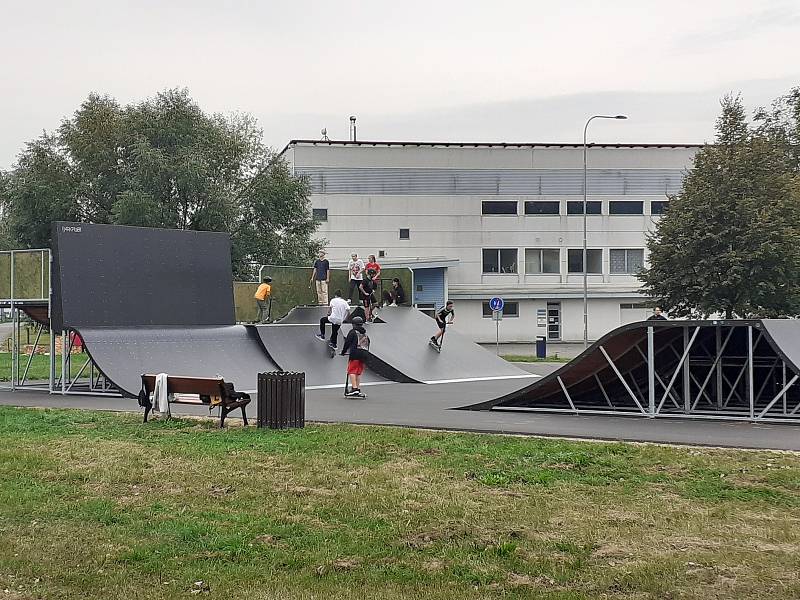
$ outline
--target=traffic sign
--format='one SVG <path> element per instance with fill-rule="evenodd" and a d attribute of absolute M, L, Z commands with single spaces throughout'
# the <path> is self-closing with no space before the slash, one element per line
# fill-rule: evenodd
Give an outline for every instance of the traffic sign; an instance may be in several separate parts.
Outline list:
<path fill-rule="evenodd" d="M 489 306 L 492 311 L 502 311 L 504 307 L 504 300 L 499 297 L 492 297 L 489 302 Z"/>

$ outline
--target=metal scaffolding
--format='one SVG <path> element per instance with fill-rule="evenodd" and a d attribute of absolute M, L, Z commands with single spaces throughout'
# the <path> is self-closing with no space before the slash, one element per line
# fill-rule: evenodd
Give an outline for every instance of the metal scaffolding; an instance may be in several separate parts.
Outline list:
<path fill-rule="evenodd" d="M 656 418 L 722 419 L 756 421 L 800 422 L 800 386 L 796 385 L 800 375 L 796 360 L 800 346 L 800 322 L 793 320 L 718 320 L 714 321 L 651 321 L 627 325 L 605 336 L 576 359 L 555 373 L 523 389 L 492 402 L 472 407 L 486 409 L 626 415 Z"/>

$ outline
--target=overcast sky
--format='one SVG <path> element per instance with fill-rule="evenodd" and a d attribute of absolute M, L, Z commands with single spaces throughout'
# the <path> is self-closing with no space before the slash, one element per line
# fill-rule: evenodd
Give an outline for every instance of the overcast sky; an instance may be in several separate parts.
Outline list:
<path fill-rule="evenodd" d="M 206 111 L 218 112 L 246 111 L 258 117 L 268 144 L 279 150 L 289 139 L 318 139 L 323 126 L 333 140 L 348 138 L 348 115 L 357 114 L 360 140 L 579 142 L 585 117 L 602 112 L 629 114 L 629 121 L 594 122 L 590 138 L 604 142 L 703 142 L 711 139 L 721 94 L 741 91 L 749 109 L 762 105 L 800 83 L 800 3 L 796 0 L 766 2 L 721 0 L 555 2 L 535 0 L 480 2 L 470 0 L 338 1 L 92 0 L 0 0 L 0 168 L 9 168 L 26 141 L 55 128 L 93 91 L 112 95 L 122 103 L 138 101 L 168 87 L 185 87 Z"/>

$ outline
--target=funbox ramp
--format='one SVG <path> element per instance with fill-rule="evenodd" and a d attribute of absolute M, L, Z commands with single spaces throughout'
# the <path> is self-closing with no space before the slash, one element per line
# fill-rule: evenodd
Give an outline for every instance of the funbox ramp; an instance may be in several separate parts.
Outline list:
<path fill-rule="evenodd" d="M 800 321 L 792 319 L 766 320 L 646 321 L 624 325 L 606 334 L 571 361 L 556 371 L 520 389 L 495 399 L 462 408 L 472 410 L 506 409 L 633 414 L 652 416 L 692 416 L 789 418 L 800 405 L 800 383 L 793 386 L 795 374 L 800 381 Z M 651 374 L 652 374 L 654 406 L 649 406 Z M 653 360 L 649 359 L 651 342 Z"/>
<path fill-rule="evenodd" d="M 348 357 L 340 355 L 345 337 L 350 330 L 351 325 L 345 325 L 341 328 L 336 353 L 331 357 L 326 343 L 316 338 L 314 334 L 319 333 L 319 317 L 316 325 L 301 323 L 287 323 L 281 322 L 269 325 L 261 325 L 254 328 L 266 352 L 274 363 L 281 369 L 287 371 L 305 371 L 306 388 L 344 387 Z M 362 381 L 367 384 L 374 384 L 388 380 L 402 382 L 409 382 L 401 374 L 374 361 L 367 361 L 368 368 L 362 377 Z M 326 329 L 326 334 L 330 337 L 330 324 Z"/>
<path fill-rule="evenodd" d="M 124 396 L 136 397 L 141 387 L 141 374 L 162 372 L 184 376 L 208 377 L 217 375 L 234 384 L 238 391 L 253 392 L 257 389 L 257 376 L 259 372 L 274 371 L 277 367 L 264 352 L 255 331 L 245 326 L 230 325 L 224 326 L 136 328 L 84 327 L 77 330 L 83 339 L 86 350 L 102 373 L 117 387 Z"/>
<path fill-rule="evenodd" d="M 522 379 L 535 377 L 495 355 L 454 330 L 452 326 L 447 328 L 440 354 L 428 345 L 430 338 L 437 330 L 435 321 L 417 309 L 406 307 L 386 307 L 380 310 L 379 317 L 384 323 L 367 324 L 367 331 L 371 341 L 370 351 L 376 359 L 388 365 L 412 381 L 423 383 L 440 383 L 518 378 Z"/>

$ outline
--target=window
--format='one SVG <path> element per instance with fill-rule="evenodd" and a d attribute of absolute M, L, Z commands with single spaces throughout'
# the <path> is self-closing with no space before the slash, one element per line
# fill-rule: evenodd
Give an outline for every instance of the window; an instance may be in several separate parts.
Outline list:
<path fill-rule="evenodd" d="M 328 221 L 328 210 L 325 208 L 312 208 L 312 216 L 313 220 L 318 221 Z"/>
<path fill-rule="evenodd" d="M 502 314 L 504 318 L 511 317 L 519 317 L 518 306 L 518 302 L 505 302 Z M 490 307 L 488 302 L 482 302 L 482 314 L 483 318 L 491 318 L 493 310 Z"/>
<path fill-rule="evenodd" d="M 567 215 L 583 215 L 583 201 L 567 201 Z M 587 215 L 600 215 L 602 212 L 602 201 L 587 201 Z"/>
<path fill-rule="evenodd" d="M 517 248 L 512 249 L 483 249 L 482 253 L 483 257 L 483 273 L 517 273 Z"/>
<path fill-rule="evenodd" d="M 602 249 L 587 249 L 587 262 L 588 264 L 587 273 L 594 274 L 602 274 Z M 583 273 L 583 249 L 568 249 L 568 273 Z"/>
<path fill-rule="evenodd" d="M 400 228 L 399 231 L 399 239 L 404 240 L 406 240 L 410 239 L 410 229 L 406 228 Z"/>
<path fill-rule="evenodd" d="M 669 205 L 669 201 L 651 201 L 651 215 L 661 215 L 665 214 L 668 209 Z"/>
<path fill-rule="evenodd" d="M 609 201 L 609 215 L 639 215 L 643 214 L 643 201 Z"/>
<path fill-rule="evenodd" d="M 547 249 L 527 248 L 525 251 L 525 274 L 535 274 L 560 273 L 560 249 Z"/>
<path fill-rule="evenodd" d="M 615 274 L 634 274 L 639 272 L 644 266 L 644 261 L 643 257 L 644 253 L 644 249 L 612 249 L 609 251 L 610 273 Z"/>
<path fill-rule="evenodd" d="M 524 204 L 525 215 L 560 215 L 560 201 L 526 201 Z"/>
<path fill-rule="evenodd" d="M 649 308 L 648 304 L 644 303 L 620 303 L 620 309 L 622 310 L 645 309 Z"/>
<path fill-rule="evenodd" d="M 517 208 L 518 204 L 517 201 L 482 201 L 482 215 L 517 215 Z"/>

